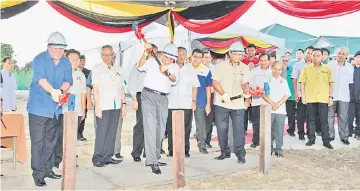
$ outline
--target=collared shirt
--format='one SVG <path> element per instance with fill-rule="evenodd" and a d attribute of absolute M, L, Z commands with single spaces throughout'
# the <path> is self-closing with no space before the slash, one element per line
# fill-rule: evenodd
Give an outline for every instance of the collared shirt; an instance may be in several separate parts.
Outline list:
<path fill-rule="evenodd" d="M 51 94 L 47 92 L 40 86 L 39 81 L 41 79 L 46 79 L 49 84 L 55 89 L 60 89 L 61 86 L 66 82 L 70 83 L 71 86 L 73 82 L 72 77 L 72 69 L 71 64 L 69 60 L 63 56 L 60 60 L 58 64 L 55 64 L 48 51 L 45 51 L 36 56 L 32 62 L 32 66 L 33 76 L 29 92 L 29 96 L 27 105 L 27 109 L 28 113 L 44 117 L 53 118 L 57 115 L 62 113 L 62 107 L 58 107 L 58 103 L 53 100 Z"/>
<path fill-rule="evenodd" d="M 250 71 L 248 66 L 241 62 L 239 65 L 233 65 L 228 61 L 225 60 L 218 63 L 215 67 L 214 73 L 212 79 L 220 83 L 221 86 L 224 91 L 229 97 L 238 96 L 244 94 L 242 89 L 241 84 L 245 83 L 249 83 L 250 77 Z M 229 109 L 245 109 L 244 104 L 244 98 L 236 99 L 229 103 L 222 103 L 222 99 L 220 94 L 216 92 L 216 98 L 215 105 L 223 107 Z"/>
<path fill-rule="evenodd" d="M 146 74 L 147 73 L 143 71 L 139 71 L 137 68 L 137 62 L 132 69 L 129 78 L 128 89 L 129 93 L 133 95 L 139 92 L 141 92 L 144 86 L 144 79 Z"/>
<path fill-rule="evenodd" d="M 292 79 L 297 79 L 297 92 L 301 98 L 301 85 L 299 80 L 300 80 L 301 73 L 303 70 L 303 68 L 308 64 L 304 61 L 306 60 L 299 60 L 301 61 L 296 62 L 293 67 L 293 70 L 291 76 Z"/>
<path fill-rule="evenodd" d="M 305 83 L 305 87 L 306 101 L 308 103 L 328 103 L 329 97 L 329 85 L 334 82 L 331 69 L 326 65 L 322 64 L 318 67 L 316 67 L 312 64 L 308 64 L 310 65 L 305 66 L 301 75 L 300 79 L 300 83 Z"/>
<path fill-rule="evenodd" d="M 175 85 L 178 82 L 179 78 L 179 71 L 175 64 L 172 64 L 168 65 L 168 72 L 176 76 L 176 80 L 177 81 L 173 82 L 167 76 L 160 71 L 160 67 L 155 58 L 151 57 L 145 63 L 141 68 L 137 68 L 141 71 L 145 71 L 146 73 L 144 80 L 144 87 L 167 94 L 170 93 L 170 89 L 171 85 Z"/>
<path fill-rule="evenodd" d="M 293 69 L 293 67 L 289 65 L 288 66 L 286 69 L 286 78 L 291 94 L 291 96 L 287 99 L 290 100 L 295 100 L 294 95 L 294 90 L 292 82 L 292 77 L 291 77 Z"/>
<path fill-rule="evenodd" d="M 350 84 L 350 100 L 351 102 L 355 102 L 360 103 L 360 67 L 356 67 L 354 64 L 354 72 L 353 77 L 354 83 Z"/>
<path fill-rule="evenodd" d="M 11 73 L 4 69 L 0 71 L 0 75 L 1 75 L 3 79 L 3 83 L 1 84 L 0 85 L 0 97 L 3 99 L 2 106 L 4 110 L 16 110 L 16 96 L 15 91 L 17 87 L 16 79 L 15 75 Z"/>
<path fill-rule="evenodd" d="M 200 83 L 200 87 L 198 87 L 197 97 L 197 101 L 196 104 L 197 108 L 205 108 L 207 103 L 207 99 L 206 88 L 208 87 L 212 87 L 212 76 L 209 68 L 202 64 L 200 64 L 195 70 L 197 74 L 198 79 Z"/>
<path fill-rule="evenodd" d="M 100 63 L 99 65 L 95 66 L 92 70 L 92 86 L 97 85 L 98 87 L 99 103 L 101 110 L 115 110 L 120 109 L 122 105 L 121 100 L 121 89 L 124 85 L 122 70 L 119 66 L 114 66 L 110 67 L 104 63 Z"/>
<path fill-rule="evenodd" d="M 262 88 L 264 88 L 264 83 L 269 81 L 269 80 L 272 75 L 272 71 L 270 67 L 267 69 L 265 70 L 260 68 L 262 67 L 258 66 L 251 70 L 250 75 L 249 87 L 253 89 L 256 89 L 257 87 Z M 266 103 L 261 96 L 252 96 L 252 106 L 257 106 L 261 105 L 266 104 Z"/>
<path fill-rule="evenodd" d="M 74 95 L 75 95 L 75 109 L 74 111 L 78 113 L 78 116 L 83 116 L 84 110 L 83 112 L 82 105 L 82 99 L 81 101 L 82 94 L 86 94 L 87 93 L 86 86 L 86 78 L 84 74 L 84 73 L 79 70 L 76 70 L 72 72 L 73 81 L 73 85 L 70 87 L 69 92 Z M 63 106 L 64 110 L 67 110 L 68 108 L 68 104 L 67 104 Z"/>
<path fill-rule="evenodd" d="M 168 96 L 169 103 L 168 106 L 169 109 L 192 109 L 192 88 L 199 87 L 200 87 L 200 83 L 198 79 L 197 74 L 195 70 L 191 64 L 185 63 L 181 68 L 176 64 L 180 72 L 179 82 L 175 85 L 171 86 L 170 94 Z"/>
<path fill-rule="evenodd" d="M 334 62 L 330 62 L 327 66 L 332 70 L 333 80 L 334 78 L 333 93 L 333 100 L 336 101 L 350 102 L 350 95 L 349 84 L 353 83 L 353 79 L 354 67 L 349 63 L 345 62 L 343 66 L 339 66 L 337 62 L 333 61 Z"/>
<path fill-rule="evenodd" d="M 287 82 L 284 78 L 280 76 L 276 78 L 272 76 L 271 77 L 269 83 L 270 89 L 270 93 L 269 97 L 272 101 L 277 103 L 285 96 L 291 96 L 291 93 Z M 272 109 L 271 113 L 280 114 L 286 114 L 286 108 L 285 103 L 284 103 L 280 105 L 278 109 L 274 111 Z"/>

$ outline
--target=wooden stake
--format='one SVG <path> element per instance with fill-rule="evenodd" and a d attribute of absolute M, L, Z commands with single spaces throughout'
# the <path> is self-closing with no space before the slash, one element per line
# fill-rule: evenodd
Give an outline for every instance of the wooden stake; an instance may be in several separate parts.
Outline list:
<path fill-rule="evenodd" d="M 271 168 L 270 162 L 271 158 L 270 159 L 271 153 L 271 106 L 269 105 L 261 105 L 260 108 L 260 161 L 259 168 L 260 166 L 260 171 L 264 173 L 264 174 L 268 174 L 270 172 Z"/>
<path fill-rule="evenodd" d="M 177 189 L 185 186 L 185 173 L 184 164 L 185 146 L 184 141 L 185 143 L 184 128 L 184 111 L 172 111 L 172 121 L 173 149 L 173 183 L 174 189 Z"/>
<path fill-rule="evenodd" d="M 76 154 L 77 136 L 77 132 L 78 116 L 76 112 L 64 112 L 63 141 L 63 146 L 62 175 L 62 179 L 61 190 L 75 190 L 76 180 Z"/>

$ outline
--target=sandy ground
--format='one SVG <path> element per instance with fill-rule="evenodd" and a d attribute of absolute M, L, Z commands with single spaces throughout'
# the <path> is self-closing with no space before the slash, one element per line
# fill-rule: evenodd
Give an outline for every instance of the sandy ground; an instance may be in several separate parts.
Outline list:
<path fill-rule="evenodd" d="M 215 176 L 202 179 L 187 181 L 185 189 L 203 190 L 226 189 L 296 189 L 307 189 L 328 190 L 333 189 L 360 190 L 360 149 L 358 146 L 354 148 L 345 148 L 330 150 L 323 149 L 319 150 L 307 149 L 309 150 L 286 150 L 284 158 L 277 158 L 278 164 L 273 166 L 270 174 L 265 175 L 261 173 L 256 169 L 234 173 L 224 176 Z M 91 111 L 86 124 L 84 135 L 88 138 L 88 142 L 78 142 L 78 156 L 88 163 L 91 156 L 95 137 L 94 133 L 92 117 Z M 130 104 L 128 104 L 128 116 L 124 122 L 122 134 L 122 145 L 128 145 L 132 144 L 132 129 L 135 122 L 135 114 L 130 108 Z M 28 152 L 30 152 L 30 144 L 27 124 L 26 103 L 26 93 L 18 93 L 18 111 L 24 113 L 28 143 L 27 142 Z M 162 185 L 164 186 L 149 187 L 150 190 L 163 190 L 172 189 L 172 185 Z M 258 151 L 250 150 L 249 153 L 258 153 Z M 198 152 L 195 146 L 193 146 L 194 152 Z M 196 145 L 193 139 L 191 145 Z"/>

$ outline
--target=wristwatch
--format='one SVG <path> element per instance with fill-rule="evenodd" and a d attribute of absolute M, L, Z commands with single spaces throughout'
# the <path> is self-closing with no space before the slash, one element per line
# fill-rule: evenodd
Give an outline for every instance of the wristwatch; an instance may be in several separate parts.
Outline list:
<path fill-rule="evenodd" d="M 60 90 L 62 95 L 64 92 L 61 88 Z"/>
<path fill-rule="evenodd" d="M 333 96 L 329 96 L 329 98 L 333 99 Z"/>
<path fill-rule="evenodd" d="M 167 76 L 169 77 L 171 75 L 168 71 Z"/>

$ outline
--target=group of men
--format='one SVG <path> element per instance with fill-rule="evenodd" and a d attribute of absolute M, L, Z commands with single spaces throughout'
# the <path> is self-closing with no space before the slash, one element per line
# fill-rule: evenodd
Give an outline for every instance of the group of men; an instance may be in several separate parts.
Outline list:
<path fill-rule="evenodd" d="M 280 57 L 282 61 L 276 60 L 276 52 L 256 55 L 256 45 L 250 44 L 244 49 L 243 43 L 235 42 L 230 46 L 225 59 L 213 60 L 209 50 L 194 49 L 189 60 L 186 48 L 169 44 L 164 47 L 163 51 L 158 51 L 156 45 L 145 44 L 143 55 L 133 68 L 130 75 L 128 89 L 132 98 L 132 107 L 136 112 L 136 124 L 133 131 L 133 150 L 131 154 L 135 162 L 141 162 L 141 154 L 146 158 L 145 165 L 150 167 L 154 174 L 161 174 L 160 166 L 167 165 L 161 161 L 162 145 L 166 130 L 168 135 L 168 156 L 173 156 L 172 135 L 172 112 L 178 110 L 184 111 L 185 138 L 185 157 L 190 158 L 190 135 L 193 117 L 195 117 L 197 145 L 200 153 L 207 154 L 207 148 L 211 148 L 211 139 L 213 124 L 215 122 L 221 153 L 215 159 L 220 160 L 229 159 L 233 151 L 239 164 L 246 163 L 245 137 L 249 116 L 254 130 L 251 147 L 256 148 L 259 144 L 260 105 L 268 104 L 272 107 L 271 115 L 272 143 L 272 151 L 278 156 L 282 155 L 284 127 L 287 115 L 289 125 L 288 134 L 294 136 L 296 122 L 300 141 L 305 139 L 305 124 L 307 124 L 308 147 L 315 143 L 315 132 L 322 136 L 323 145 L 329 149 L 333 148 L 330 142 L 335 138 L 334 125 L 334 116 L 338 117 L 340 139 L 345 144 L 350 144 L 348 139 L 354 132 L 357 139 L 360 135 L 360 52 L 356 52 L 354 65 L 347 63 L 348 51 L 345 47 L 338 50 L 336 61 L 327 63 L 328 50 L 309 47 L 304 52 L 300 48 L 296 53 L 296 60 L 289 64 L 290 54 Z M 92 161 L 94 166 L 99 167 L 122 162 L 123 158 L 120 154 L 122 121 L 127 115 L 123 74 L 121 67 L 114 65 L 115 54 L 113 48 L 107 44 L 101 48 L 102 62 L 93 67 L 91 71 L 84 68 L 85 57 L 73 49 L 65 51 L 67 44 L 63 35 L 56 32 L 49 36 L 47 50 L 36 56 L 32 63 L 33 77 L 30 89 L 27 110 L 29 114 L 29 121 L 31 144 L 31 165 L 34 181 L 37 186 L 46 185 L 45 177 L 56 179 L 62 178 L 53 172 L 52 167 L 58 167 L 62 160 L 63 112 L 69 107 L 59 104 L 66 92 L 75 95 L 75 106 L 74 111 L 78 113 L 78 141 L 86 141 L 83 132 L 87 110 L 93 109 L 95 116 L 95 127 L 96 137 Z M 4 99 L 4 109 L 16 110 L 14 93 L 10 94 L 16 87 L 16 81 L 11 72 L 12 64 L 10 57 L 3 60 L 4 68 L 0 73 L 5 82 L 1 85 L 0 94 Z M 261 93 L 253 95 L 248 92 L 263 88 L 265 81 L 269 84 L 270 94 Z M 356 129 L 352 126 L 356 117 Z"/>

